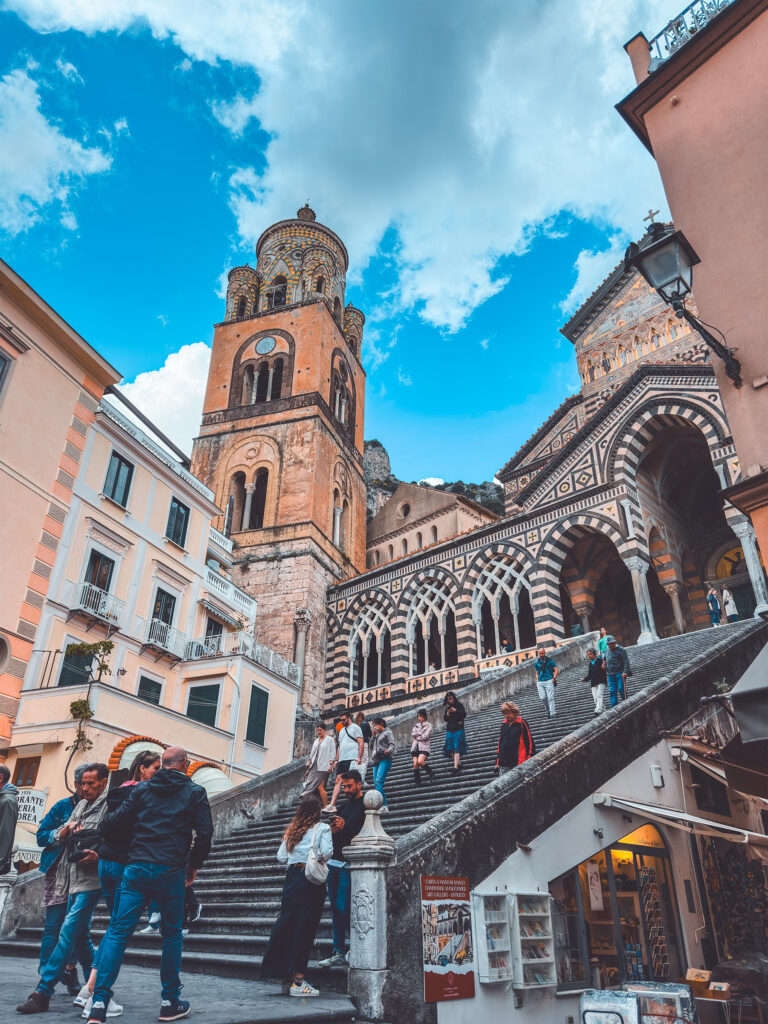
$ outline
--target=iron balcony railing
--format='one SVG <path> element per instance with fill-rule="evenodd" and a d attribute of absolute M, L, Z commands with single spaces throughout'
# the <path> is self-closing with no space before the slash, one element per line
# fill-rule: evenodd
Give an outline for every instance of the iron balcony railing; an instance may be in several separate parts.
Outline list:
<path fill-rule="evenodd" d="M 185 646 L 184 660 L 197 660 L 216 657 L 243 656 L 288 680 L 298 684 L 299 674 L 298 666 L 271 649 L 257 642 L 254 637 L 244 631 L 239 631 L 233 633 L 190 639 Z"/>
<path fill-rule="evenodd" d="M 157 619 L 151 619 L 147 634 L 147 643 L 164 650 L 180 659 L 184 659 L 188 641 L 186 635 L 162 621 Z"/>
<path fill-rule="evenodd" d="M 120 626 L 125 605 L 124 601 L 88 582 L 78 585 L 76 599 L 76 608 L 87 612 L 109 624 Z"/>
<path fill-rule="evenodd" d="M 730 6 L 735 0 L 695 0 L 666 25 L 663 30 L 649 42 L 650 60 L 647 72 L 652 73 L 690 41 L 695 35 L 705 27 L 724 9 Z"/>

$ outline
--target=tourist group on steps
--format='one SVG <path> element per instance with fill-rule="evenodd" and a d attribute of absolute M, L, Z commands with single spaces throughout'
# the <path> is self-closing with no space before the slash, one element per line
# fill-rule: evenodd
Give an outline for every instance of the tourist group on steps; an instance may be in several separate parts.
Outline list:
<path fill-rule="evenodd" d="M 174 1021 L 189 1015 L 190 1003 L 179 996 L 183 937 L 203 912 L 192 886 L 210 851 L 214 828 L 206 791 L 189 779 L 187 752 L 172 744 L 162 753 L 143 751 L 137 755 L 123 784 L 111 786 L 106 764 L 81 764 L 74 772 L 74 795 L 58 801 L 42 820 L 36 836 L 42 855 L 44 925 L 37 987 L 17 1009 L 22 1015 L 47 1012 L 57 984 L 63 984 L 89 1024 L 103 1024 L 124 1011 L 113 995 L 128 941 L 146 911 L 150 919 L 144 932 L 159 929 L 162 938 L 160 1022 Z M 262 978 L 280 980 L 286 995 L 305 998 L 320 994 L 305 975 L 327 895 L 331 913 L 333 949 L 329 957 L 319 962 L 320 968 L 343 967 L 349 962 L 351 873 L 343 851 L 364 825 L 363 793 L 370 767 L 373 785 L 383 798 L 382 814 L 389 811 L 385 783 L 397 751 L 396 739 L 383 716 L 367 721 L 364 714 L 341 709 L 332 725 L 318 723 L 295 813 L 275 855 L 286 870 L 280 909 L 261 963 Z M 414 786 L 460 776 L 468 746 L 465 728 L 467 709 L 453 690 L 443 700 L 444 748 L 448 768 L 439 773 L 431 763 L 433 727 L 425 710 L 418 710 L 410 736 Z M 591 686 L 596 716 L 604 712 L 606 689 L 610 708 L 626 698 L 631 670 L 627 651 L 603 628 L 596 647 L 587 649 L 585 682 Z M 494 772 L 507 773 L 537 753 L 535 738 L 515 702 L 503 701 Z M 0 864 L 9 859 L 16 818 L 16 791 L 4 766 L 0 766 Z M 538 695 L 549 718 L 557 715 L 556 692 L 559 670 L 554 657 L 541 647 L 534 662 Z M 110 922 L 96 949 L 91 937 L 91 920 L 98 902 L 105 902 Z M 711 618 L 720 620 L 720 601 Z M 79 984 L 78 965 L 82 968 L 84 985 Z"/>

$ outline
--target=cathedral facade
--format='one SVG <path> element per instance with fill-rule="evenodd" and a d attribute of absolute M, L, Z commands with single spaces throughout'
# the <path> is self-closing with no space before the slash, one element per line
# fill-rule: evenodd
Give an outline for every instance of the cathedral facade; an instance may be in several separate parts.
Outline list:
<path fill-rule="evenodd" d="M 225 320 L 216 326 L 200 436 L 194 444 L 193 471 L 212 488 L 225 514 L 218 526 L 236 542 L 237 583 L 259 600 L 260 640 L 298 662 L 303 672 L 303 703 L 306 710 L 354 707 L 395 709 L 475 679 L 488 668 L 532 658 L 537 645 L 554 646 L 579 631 L 605 627 L 628 645 L 707 626 L 706 589 L 728 584 L 743 616 L 768 599 L 765 578 L 751 522 L 722 498 L 721 491 L 740 479 L 740 470 L 715 377 L 702 339 L 676 318 L 637 274 L 619 265 L 562 329 L 574 348 L 582 387 L 563 402 L 497 474 L 505 493 L 505 516 L 412 485 L 397 491 L 367 527 L 362 435 L 366 379 L 360 357 L 364 316 L 343 301 L 348 257 L 342 241 L 305 206 L 295 218 L 269 227 L 258 241 L 256 267 L 238 267 L 230 273 Z"/>

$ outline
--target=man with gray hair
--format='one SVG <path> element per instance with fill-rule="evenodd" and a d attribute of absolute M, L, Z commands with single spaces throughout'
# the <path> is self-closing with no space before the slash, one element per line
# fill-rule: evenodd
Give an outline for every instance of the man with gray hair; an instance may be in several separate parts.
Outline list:
<path fill-rule="evenodd" d="M 185 886 L 191 885 L 210 851 L 213 829 L 210 808 L 205 790 L 187 777 L 189 762 L 185 751 L 180 746 L 169 746 L 163 753 L 162 766 L 151 779 L 138 784 L 128 798 L 103 821 L 102 831 L 108 841 L 124 841 L 130 836 L 130 860 L 123 877 L 118 915 L 112 918 L 100 945 L 98 970 L 88 1024 L 105 1024 L 106 1012 L 126 947 L 148 899 L 154 899 L 160 908 L 162 944 L 161 968 L 162 998 L 158 1020 L 166 1023 L 185 1017 L 190 1013 L 190 1002 L 179 998 L 181 989 L 179 974 L 181 965 Z"/>

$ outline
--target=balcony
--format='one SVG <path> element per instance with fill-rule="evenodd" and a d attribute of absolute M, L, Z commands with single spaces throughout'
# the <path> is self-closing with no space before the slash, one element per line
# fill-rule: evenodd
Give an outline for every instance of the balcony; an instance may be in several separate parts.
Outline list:
<path fill-rule="evenodd" d="M 76 596 L 72 608 L 73 613 L 81 613 L 98 620 L 116 629 L 120 628 L 125 606 L 124 601 L 90 583 L 86 582 L 78 585 L 76 589 Z"/>
<path fill-rule="evenodd" d="M 185 634 L 158 619 L 152 619 L 150 622 L 144 647 L 152 647 L 179 660 L 184 659 L 188 641 Z"/>
<path fill-rule="evenodd" d="M 252 623 L 255 616 L 257 605 L 256 601 L 240 589 L 229 580 L 219 574 L 208 566 L 206 566 L 205 575 L 205 584 L 213 594 L 225 601 L 234 609 Z"/>
<path fill-rule="evenodd" d="M 666 25 L 663 30 L 649 42 L 650 56 L 648 71 L 650 75 L 689 42 L 694 36 L 704 28 L 723 10 L 731 5 L 735 0 L 695 0 Z"/>
<path fill-rule="evenodd" d="M 244 656 L 255 663 L 298 685 L 299 677 L 298 666 L 255 640 L 254 637 L 244 631 L 239 631 L 234 633 L 198 638 L 186 641 L 183 659 L 189 661 L 220 657 Z"/>
<path fill-rule="evenodd" d="M 210 543 L 222 549 L 231 555 L 233 551 L 233 544 L 232 540 L 211 526 L 209 533 L 209 539 Z"/>

